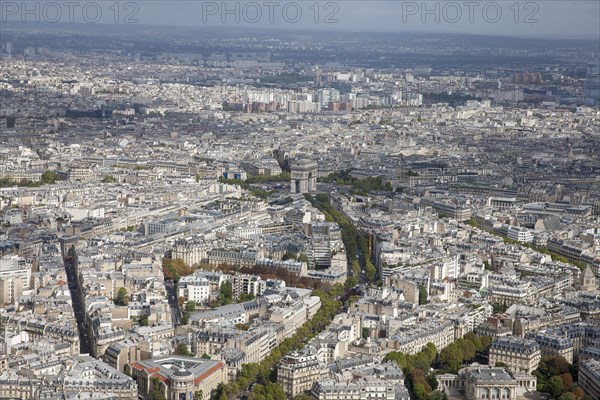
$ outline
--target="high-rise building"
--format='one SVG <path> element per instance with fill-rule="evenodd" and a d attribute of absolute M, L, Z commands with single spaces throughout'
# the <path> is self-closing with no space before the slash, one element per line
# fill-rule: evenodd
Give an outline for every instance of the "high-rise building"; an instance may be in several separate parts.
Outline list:
<path fill-rule="evenodd" d="M 586 95 L 587 101 L 593 104 L 600 104 L 600 60 L 593 63 L 589 63 L 587 68 L 586 85 Z"/>
<path fill-rule="evenodd" d="M 327 108 L 330 103 L 338 102 L 340 99 L 340 91 L 334 88 L 325 88 L 317 90 L 317 97 L 318 101 L 321 105 L 322 108 Z"/>

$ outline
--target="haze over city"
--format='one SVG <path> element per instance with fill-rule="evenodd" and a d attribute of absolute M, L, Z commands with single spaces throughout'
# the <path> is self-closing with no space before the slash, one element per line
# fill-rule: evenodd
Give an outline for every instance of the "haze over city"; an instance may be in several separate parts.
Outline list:
<path fill-rule="evenodd" d="M 1 2 L 0 16 L 0 399 L 291 400 L 597 400 L 600 393 L 600 2 L 546 1 L 347 1 Z"/>

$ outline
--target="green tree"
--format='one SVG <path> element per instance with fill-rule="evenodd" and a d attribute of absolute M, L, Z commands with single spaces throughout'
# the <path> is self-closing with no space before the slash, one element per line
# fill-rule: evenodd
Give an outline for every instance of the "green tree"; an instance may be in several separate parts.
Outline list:
<path fill-rule="evenodd" d="M 437 350 L 435 345 L 430 342 L 426 344 L 426 345 L 422 350 L 423 353 L 425 353 L 430 364 L 435 360 L 437 354 Z"/>
<path fill-rule="evenodd" d="M 41 183 L 44 184 L 50 184 L 54 183 L 60 179 L 59 175 L 56 172 L 52 171 L 45 171 L 41 176 Z"/>
<path fill-rule="evenodd" d="M 427 400 L 428 397 L 423 384 L 419 383 L 418 383 L 413 386 L 413 393 L 416 399 L 419 400 Z"/>
<path fill-rule="evenodd" d="M 493 338 L 492 337 L 488 335 L 485 335 L 478 338 L 479 339 L 482 346 L 482 349 L 486 349 L 490 347 L 493 340 Z"/>
<path fill-rule="evenodd" d="M 384 356 L 383 361 L 386 362 L 392 361 L 396 363 L 401 369 L 405 369 L 407 367 L 408 363 L 407 356 L 403 353 L 401 352 L 391 351 Z"/>
<path fill-rule="evenodd" d="M 463 360 L 463 356 L 460 349 L 456 343 L 452 343 L 441 351 L 440 355 L 440 359 L 446 366 L 446 370 L 452 373 L 456 373 L 460 367 Z"/>
<path fill-rule="evenodd" d="M 245 302 L 253 300 L 255 297 L 253 294 L 249 293 L 242 293 L 239 298 L 239 302 Z"/>
<path fill-rule="evenodd" d="M 224 304 L 230 304 L 233 300 L 233 293 L 232 284 L 230 281 L 226 281 L 221 285 L 220 290 L 220 296 L 222 296 L 224 301 Z"/>
<path fill-rule="evenodd" d="M 562 379 L 558 376 L 553 376 L 547 382 L 545 387 L 545 391 L 551 395 L 554 399 L 558 399 L 563 393 L 565 390 Z"/>
<path fill-rule="evenodd" d="M 362 330 L 362 337 L 363 339 L 367 339 L 370 335 L 370 331 L 368 327 L 363 327 Z"/>
<path fill-rule="evenodd" d="M 142 316 L 139 320 L 139 324 L 142 326 L 148 326 L 149 324 L 148 316 Z"/>
<path fill-rule="evenodd" d="M 101 181 L 101 183 L 112 183 L 116 182 L 116 179 L 111 175 L 105 175 Z"/>
<path fill-rule="evenodd" d="M 117 295 L 114 301 L 115 304 L 119 306 L 125 306 L 128 304 L 127 295 L 127 290 L 123 287 L 122 287 L 118 289 Z"/>
<path fill-rule="evenodd" d="M 337 298 L 341 297 L 344 293 L 345 292 L 344 285 L 338 283 L 334 285 L 333 286 L 330 290 L 330 295 L 335 298 Z"/>
<path fill-rule="evenodd" d="M 181 343 L 179 344 L 178 344 L 175 350 L 175 354 L 183 356 L 190 356 L 190 353 L 186 344 L 182 343 Z"/>
<path fill-rule="evenodd" d="M 347 290 L 348 290 L 354 287 L 358 284 L 358 280 L 357 277 L 353 276 L 349 276 L 346 280 L 344 284 L 344 288 Z"/>
<path fill-rule="evenodd" d="M 419 305 L 423 305 L 428 303 L 428 295 L 427 290 L 424 286 L 420 285 L 418 286 L 419 294 Z"/>
<path fill-rule="evenodd" d="M 475 358 L 476 352 L 474 344 L 471 341 L 463 339 L 459 339 L 457 343 L 461 351 L 464 360 L 472 360 Z"/>
<path fill-rule="evenodd" d="M 152 378 L 151 379 L 151 383 L 152 387 L 151 398 L 153 400 L 166 400 L 166 399 L 163 393 L 162 386 L 163 386 L 161 381 L 158 378 L 154 377 Z"/>
<path fill-rule="evenodd" d="M 576 398 L 574 394 L 570 392 L 564 392 L 559 398 L 558 396 L 558 400 L 576 400 Z"/>
<path fill-rule="evenodd" d="M 494 302 L 492 305 L 493 309 L 493 313 L 504 313 L 508 308 L 506 304 L 497 302 Z"/>
<path fill-rule="evenodd" d="M 366 266 L 365 267 L 365 274 L 369 282 L 374 282 L 376 277 L 376 270 L 372 262 L 368 259 L 365 262 Z"/>
<path fill-rule="evenodd" d="M 437 389 L 439 384 L 435 374 L 431 373 L 427 376 L 426 380 L 429 385 L 432 389 L 432 390 L 436 390 Z"/>
<path fill-rule="evenodd" d="M 191 313 L 195 311 L 197 306 L 197 303 L 194 301 L 189 301 L 185 306 L 185 311 L 189 313 Z"/>
<path fill-rule="evenodd" d="M 248 400 L 286 400 L 287 398 L 282 388 L 279 384 L 272 382 L 267 382 L 264 386 L 260 384 L 255 384 L 253 387 Z"/>
<path fill-rule="evenodd" d="M 465 334 L 464 339 L 469 341 L 472 342 L 475 347 L 476 352 L 481 352 L 484 348 L 482 344 L 480 339 L 472 332 L 467 332 L 469 333 Z"/>
<path fill-rule="evenodd" d="M 426 371 L 430 369 L 431 363 L 428 356 L 425 352 L 422 351 L 418 353 L 409 361 L 409 366 L 412 366 L 412 368 L 419 369 L 423 371 Z"/>
<path fill-rule="evenodd" d="M 445 393 L 443 393 L 439 391 L 435 391 L 430 393 L 429 392 L 428 400 L 444 400 Z"/>
<path fill-rule="evenodd" d="M 571 374 L 567 372 L 566 373 L 562 373 L 560 376 L 563 382 L 563 386 L 566 388 L 569 388 L 573 383 L 573 378 Z"/>
<path fill-rule="evenodd" d="M 286 398 L 281 388 L 273 383 L 276 379 L 274 372 L 283 354 L 302 348 L 305 343 L 328 326 L 335 315 L 339 313 L 342 307 L 342 303 L 323 290 L 313 290 L 312 295 L 319 297 L 322 305 L 313 318 L 301 326 L 292 337 L 286 338 L 265 359 L 258 364 L 244 364 L 237 380 L 230 382 L 217 390 L 212 398 L 219 400 L 238 397 L 243 390 L 247 390 L 249 385 L 257 381 L 262 387 L 253 386 L 250 396 L 254 399 L 268 400 L 273 399 L 282 400 Z"/>

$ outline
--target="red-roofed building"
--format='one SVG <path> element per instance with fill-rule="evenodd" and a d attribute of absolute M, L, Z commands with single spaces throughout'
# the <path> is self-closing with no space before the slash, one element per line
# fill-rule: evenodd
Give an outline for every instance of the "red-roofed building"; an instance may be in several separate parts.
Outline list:
<path fill-rule="evenodd" d="M 206 359 L 172 355 L 146 360 L 133 362 L 129 364 L 127 369 L 138 384 L 138 392 L 142 399 L 152 399 L 155 390 L 159 390 L 167 400 L 200 400 L 209 399 L 212 391 L 216 389 L 219 383 L 226 383 L 227 377 L 226 367 L 223 362 Z"/>

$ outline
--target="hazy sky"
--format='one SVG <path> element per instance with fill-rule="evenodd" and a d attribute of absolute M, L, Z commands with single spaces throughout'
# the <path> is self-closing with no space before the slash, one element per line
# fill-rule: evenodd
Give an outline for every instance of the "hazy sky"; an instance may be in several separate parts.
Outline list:
<path fill-rule="evenodd" d="M 462 1 L 349 0 L 325 1 L 304 0 L 288 1 L 176 1 L 171 2 L 153 1 L 139 2 L 138 20 L 143 23 L 171 24 L 201 26 L 249 26 L 283 28 L 299 28 L 321 30 L 380 31 L 416 31 L 488 34 L 600 38 L 600 0 L 544 0 L 540 1 L 510 0 L 485 1 L 466 0 Z"/>
<path fill-rule="evenodd" d="M 37 19 L 46 22 L 130 23 L 189 26 L 224 26 L 350 31 L 410 31 L 468 33 L 476 34 L 600 39 L 600 0 L 455 0 L 287 0 L 174 0 L 170 1 L 154 0 L 47 0 L 35 1 L 1 0 L 0 5 L 0 21 L 30 21 Z"/>

